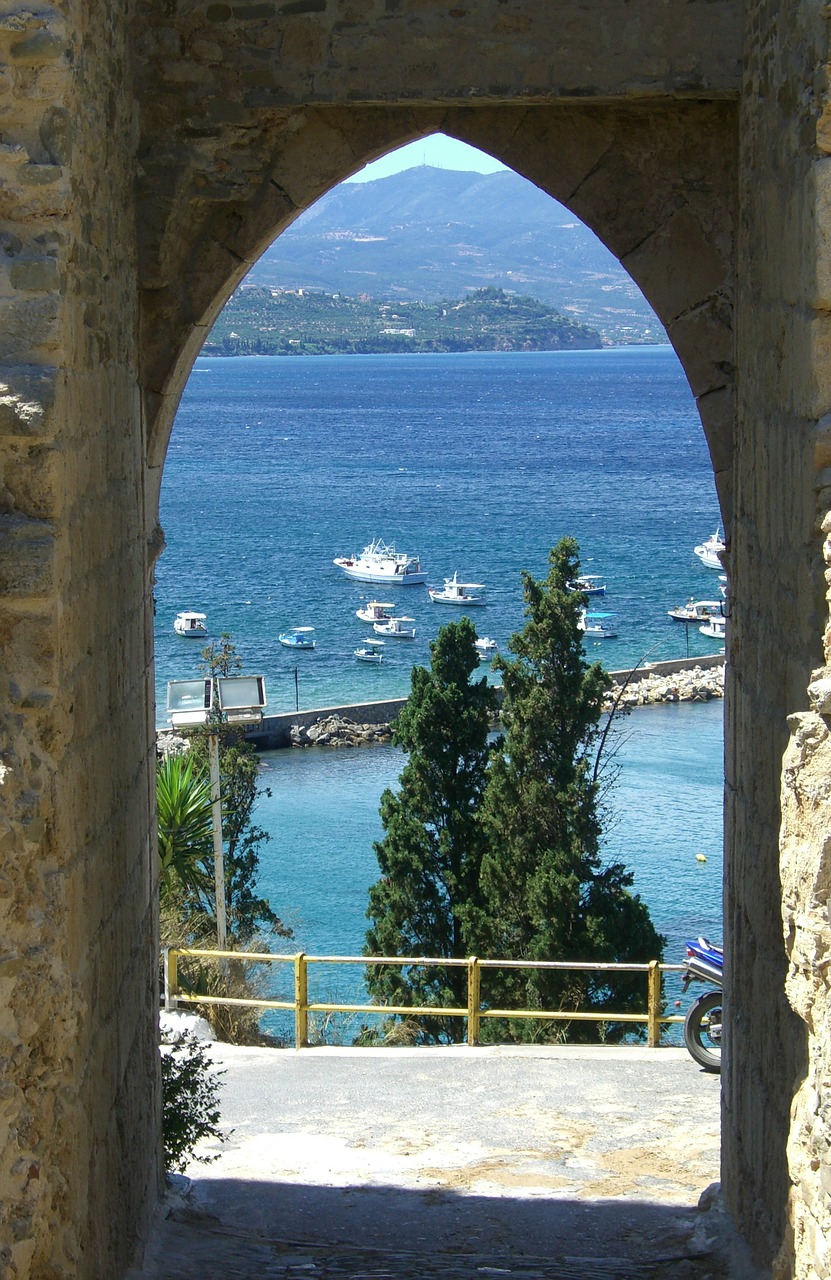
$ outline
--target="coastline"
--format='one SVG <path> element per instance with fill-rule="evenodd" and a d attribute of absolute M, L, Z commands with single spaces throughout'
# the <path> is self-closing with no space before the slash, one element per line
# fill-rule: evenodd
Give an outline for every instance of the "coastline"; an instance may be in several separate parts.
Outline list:
<path fill-rule="evenodd" d="M 392 724 L 406 702 L 406 698 L 401 698 L 289 712 L 264 717 L 261 723 L 247 732 L 245 736 L 259 751 L 311 746 L 354 747 L 389 741 Z M 708 656 L 644 665 L 636 670 L 610 673 L 614 686 L 607 701 L 607 710 L 617 701 L 621 709 L 632 710 L 639 707 L 686 702 L 704 702 L 723 697 L 725 655 Z M 157 733 L 157 748 L 161 754 L 182 749 L 183 740 L 173 729 L 159 729 Z"/>

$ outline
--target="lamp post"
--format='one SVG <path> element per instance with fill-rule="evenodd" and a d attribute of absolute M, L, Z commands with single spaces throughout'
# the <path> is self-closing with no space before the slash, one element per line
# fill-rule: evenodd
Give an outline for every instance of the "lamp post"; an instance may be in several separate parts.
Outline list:
<path fill-rule="evenodd" d="M 227 950 L 227 922 L 224 853 L 222 828 L 219 747 L 219 731 L 222 725 L 246 725 L 260 722 L 267 702 L 263 676 L 220 676 L 191 680 L 167 682 L 167 707 L 171 727 L 181 729 L 208 726 L 208 744 L 214 861 L 215 902 L 218 950 Z"/>

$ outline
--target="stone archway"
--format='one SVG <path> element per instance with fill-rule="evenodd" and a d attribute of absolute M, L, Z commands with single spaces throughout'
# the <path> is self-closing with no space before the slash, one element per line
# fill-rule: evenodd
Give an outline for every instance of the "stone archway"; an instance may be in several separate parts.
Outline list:
<path fill-rule="evenodd" d="M 829 803 L 821 787 L 800 786 L 831 716 L 819 693 L 809 714 L 806 688 L 823 659 L 831 445 L 828 63 L 830 17 L 812 1 L 563 0 L 555 17 L 545 0 L 472 0 L 449 9 L 426 0 L 215 0 L 67 0 L 59 6 L 10 11 L 0 24 L 5 123 L 0 160 L 2 295 L 0 635 L 5 666 L 0 783 L 4 861 L 0 873 L 0 1263 L 18 1277 L 118 1276 L 158 1186 L 153 972 L 155 968 L 151 591 L 161 465 L 173 410 L 203 333 L 257 249 L 333 183 L 395 144 L 441 128 L 490 151 L 573 208 L 625 262 L 669 328 L 700 404 L 729 535 L 733 614 L 727 722 L 726 903 L 732 1046 L 724 1093 L 724 1176 L 730 1210 L 761 1263 L 782 1249 L 781 1275 L 821 1273 L 828 1193 L 820 1175 L 831 1129 L 821 1095 L 796 1094 L 790 1175 L 785 1152 L 791 1102 L 803 1076 L 823 1087 L 826 880 L 822 866 Z M 787 954 L 782 936 L 780 846 L 782 760 L 793 727 L 786 785 Z M 809 1042 L 782 995 L 789 959 L 793 997 L 811 1033 Z"/>

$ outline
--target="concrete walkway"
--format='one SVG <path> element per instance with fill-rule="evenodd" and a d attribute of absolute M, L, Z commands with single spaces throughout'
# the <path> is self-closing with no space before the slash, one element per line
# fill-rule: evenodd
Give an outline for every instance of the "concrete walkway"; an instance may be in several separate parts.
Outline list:
<path fill-rule="evenodd" d="M 170 1198 L 134 1280 L 264 1280 L 274 1277 L 389 1278 L 545 1277 L 554 1280 L 713 1280 L 724 1275 L 720 1211 L 696 1208 L 702 1191 L 718 1179 L 719 1079 L 701 1072 L 683 1050 L 632 1048 L 503 1048 L 262 1050 L 216 1046 L 212 1055 L 224 1070 L 223 1125 L 232 1131 L 227 1142 L 204 1151 L 218 1160 L 189 1167 L 192 1185 L 187 1196 Z"/>

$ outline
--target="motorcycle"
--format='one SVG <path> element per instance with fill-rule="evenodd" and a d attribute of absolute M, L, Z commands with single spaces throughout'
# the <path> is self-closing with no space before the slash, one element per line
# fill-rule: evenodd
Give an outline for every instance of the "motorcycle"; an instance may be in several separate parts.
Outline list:
<path fill-rule="evenodd" d="M 695 941 L 686 942 L 685 972 L 681 981 L 684 993 L 692 982 L 700 981 L 718 989 L 704 992 L 693 1003 L 686 1014 L 683 1031 L 685 1045 L 694 1060 L 707 1071 L 720 1072 L 721 1060 L 723 949 L 711 943 L 701 936 Z"/>

